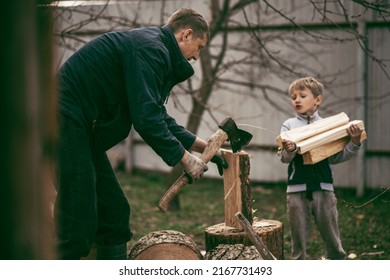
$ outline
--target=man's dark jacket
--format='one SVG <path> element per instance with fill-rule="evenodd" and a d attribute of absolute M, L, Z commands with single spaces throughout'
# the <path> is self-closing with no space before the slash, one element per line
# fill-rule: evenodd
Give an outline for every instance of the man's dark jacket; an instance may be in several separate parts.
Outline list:
<path fill-rule="evenodd" d="M 173 118 L 168 115 L 164 104 L 174 86 L 192 76 L 194 72 L 190 63 L 185 59 L 180 50 L 174 35 L 169 27 L 165 26 L 161 28 L 153 27 L 106 33 L 89 42 L 72 55 L 63 65 L 59 71 L 60 112 L 76 121 L 83 127 L 87 127 L 91 134 L 92 144 L 94 149 L 103 151 L 107 150 L 126 138 L 132 126 L 140 135 L 169 166 L 175 166 L 183 156 L 185 149 L 189 149 L 195 141 L 196 136 L 177 124 Z"/>

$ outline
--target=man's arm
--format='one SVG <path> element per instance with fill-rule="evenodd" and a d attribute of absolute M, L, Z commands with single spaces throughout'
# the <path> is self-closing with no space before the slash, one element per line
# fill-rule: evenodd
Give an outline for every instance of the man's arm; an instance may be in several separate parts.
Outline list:
<path fill-rule="evenodd" d="M 168 59 L 169 54 L 164 52 L 164 50 L 145 46 L 143 50 L 135 50 L 130 53 L 126 54 L 124 64 L 124 73 L 126 81 L 126 88 L 131 118 L 134 128 L 144 140 L 164 161 L 168 166 L 174 166 L 180 162 L 185 152 L 185 148 L 179 140 L 173 135 L 165 121 L 166 112 L 163 105 L 165 97 L 161 91 L 164 87 L 167 68 L 165 59 Z"/>

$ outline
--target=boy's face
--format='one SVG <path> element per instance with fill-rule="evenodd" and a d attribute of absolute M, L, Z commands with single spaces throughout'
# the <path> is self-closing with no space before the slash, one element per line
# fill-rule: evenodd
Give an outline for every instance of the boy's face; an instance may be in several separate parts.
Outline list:
<path fill-rule="evenodd" d="M 302 90 L 298 89 L 293 89 L 290 95 L 291 99 L 291 102 L 292 106 L 297 113 L 304 115 L 311 116 L 318 108 L 322 101 L 322 95 L 315 97 L 313 94 L 308 88 L 306 88 Z"/>

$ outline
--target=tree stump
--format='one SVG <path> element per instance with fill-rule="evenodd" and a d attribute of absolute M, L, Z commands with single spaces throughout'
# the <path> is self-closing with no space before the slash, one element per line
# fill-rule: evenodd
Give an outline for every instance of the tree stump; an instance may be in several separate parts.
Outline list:
<path fill-rule="evenodd" d="M 246 246 L 252 245 L 250 240 L 245 231 L 232 227 L 226 226 L 225 223 L 220 223 L 206 228 L 205 235 L 206 253 L 214 249 L 220 244 L 242 244 Z M 283 227 L 281 222 L 274 220 L 261 220 L 255 219 L 252 226 L 257 235 L 259 236 L 272 254 L 278 259 L 283 259 Z"/>
<path fill-rule="evenodd" d="M 220 244 L 214 248 L 206 253 L 205 258 L 207 260 L 262 260 L 262 258 L 257 250 L 254 246 L 245 246 L 242 244 Z"/>
<path fill-rule="evenodd" d="M 134 245 L 129 254 L 129 259 L 136 260 L 200 260 L 204 258 L 199 249 L 192 239 L 186 235 L 180 232 L 171 230 L 163 230 L 152 232 L 142 238 Z"/>

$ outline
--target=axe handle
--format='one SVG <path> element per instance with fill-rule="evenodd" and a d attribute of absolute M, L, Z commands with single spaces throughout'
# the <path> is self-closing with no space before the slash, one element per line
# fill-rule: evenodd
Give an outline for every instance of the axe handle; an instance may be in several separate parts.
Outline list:
<path fill-rule="evenodd" d="M 203 152 L 200 156 L 200 159 L 207 163 L 211 160 L 211 159 L 218 151 L 224 142 L 227 141 L 228 137 L 227 133 L 221 129 L 219 129 L 207 140 L 207 144 Z M 158 208 L 165 213 L 168 209 L 170 201 L 177 195 L 184 186 L 188 184 L 188 179 L 183 173 L 175 182 L 165 193 L 158 203 Z"/>

